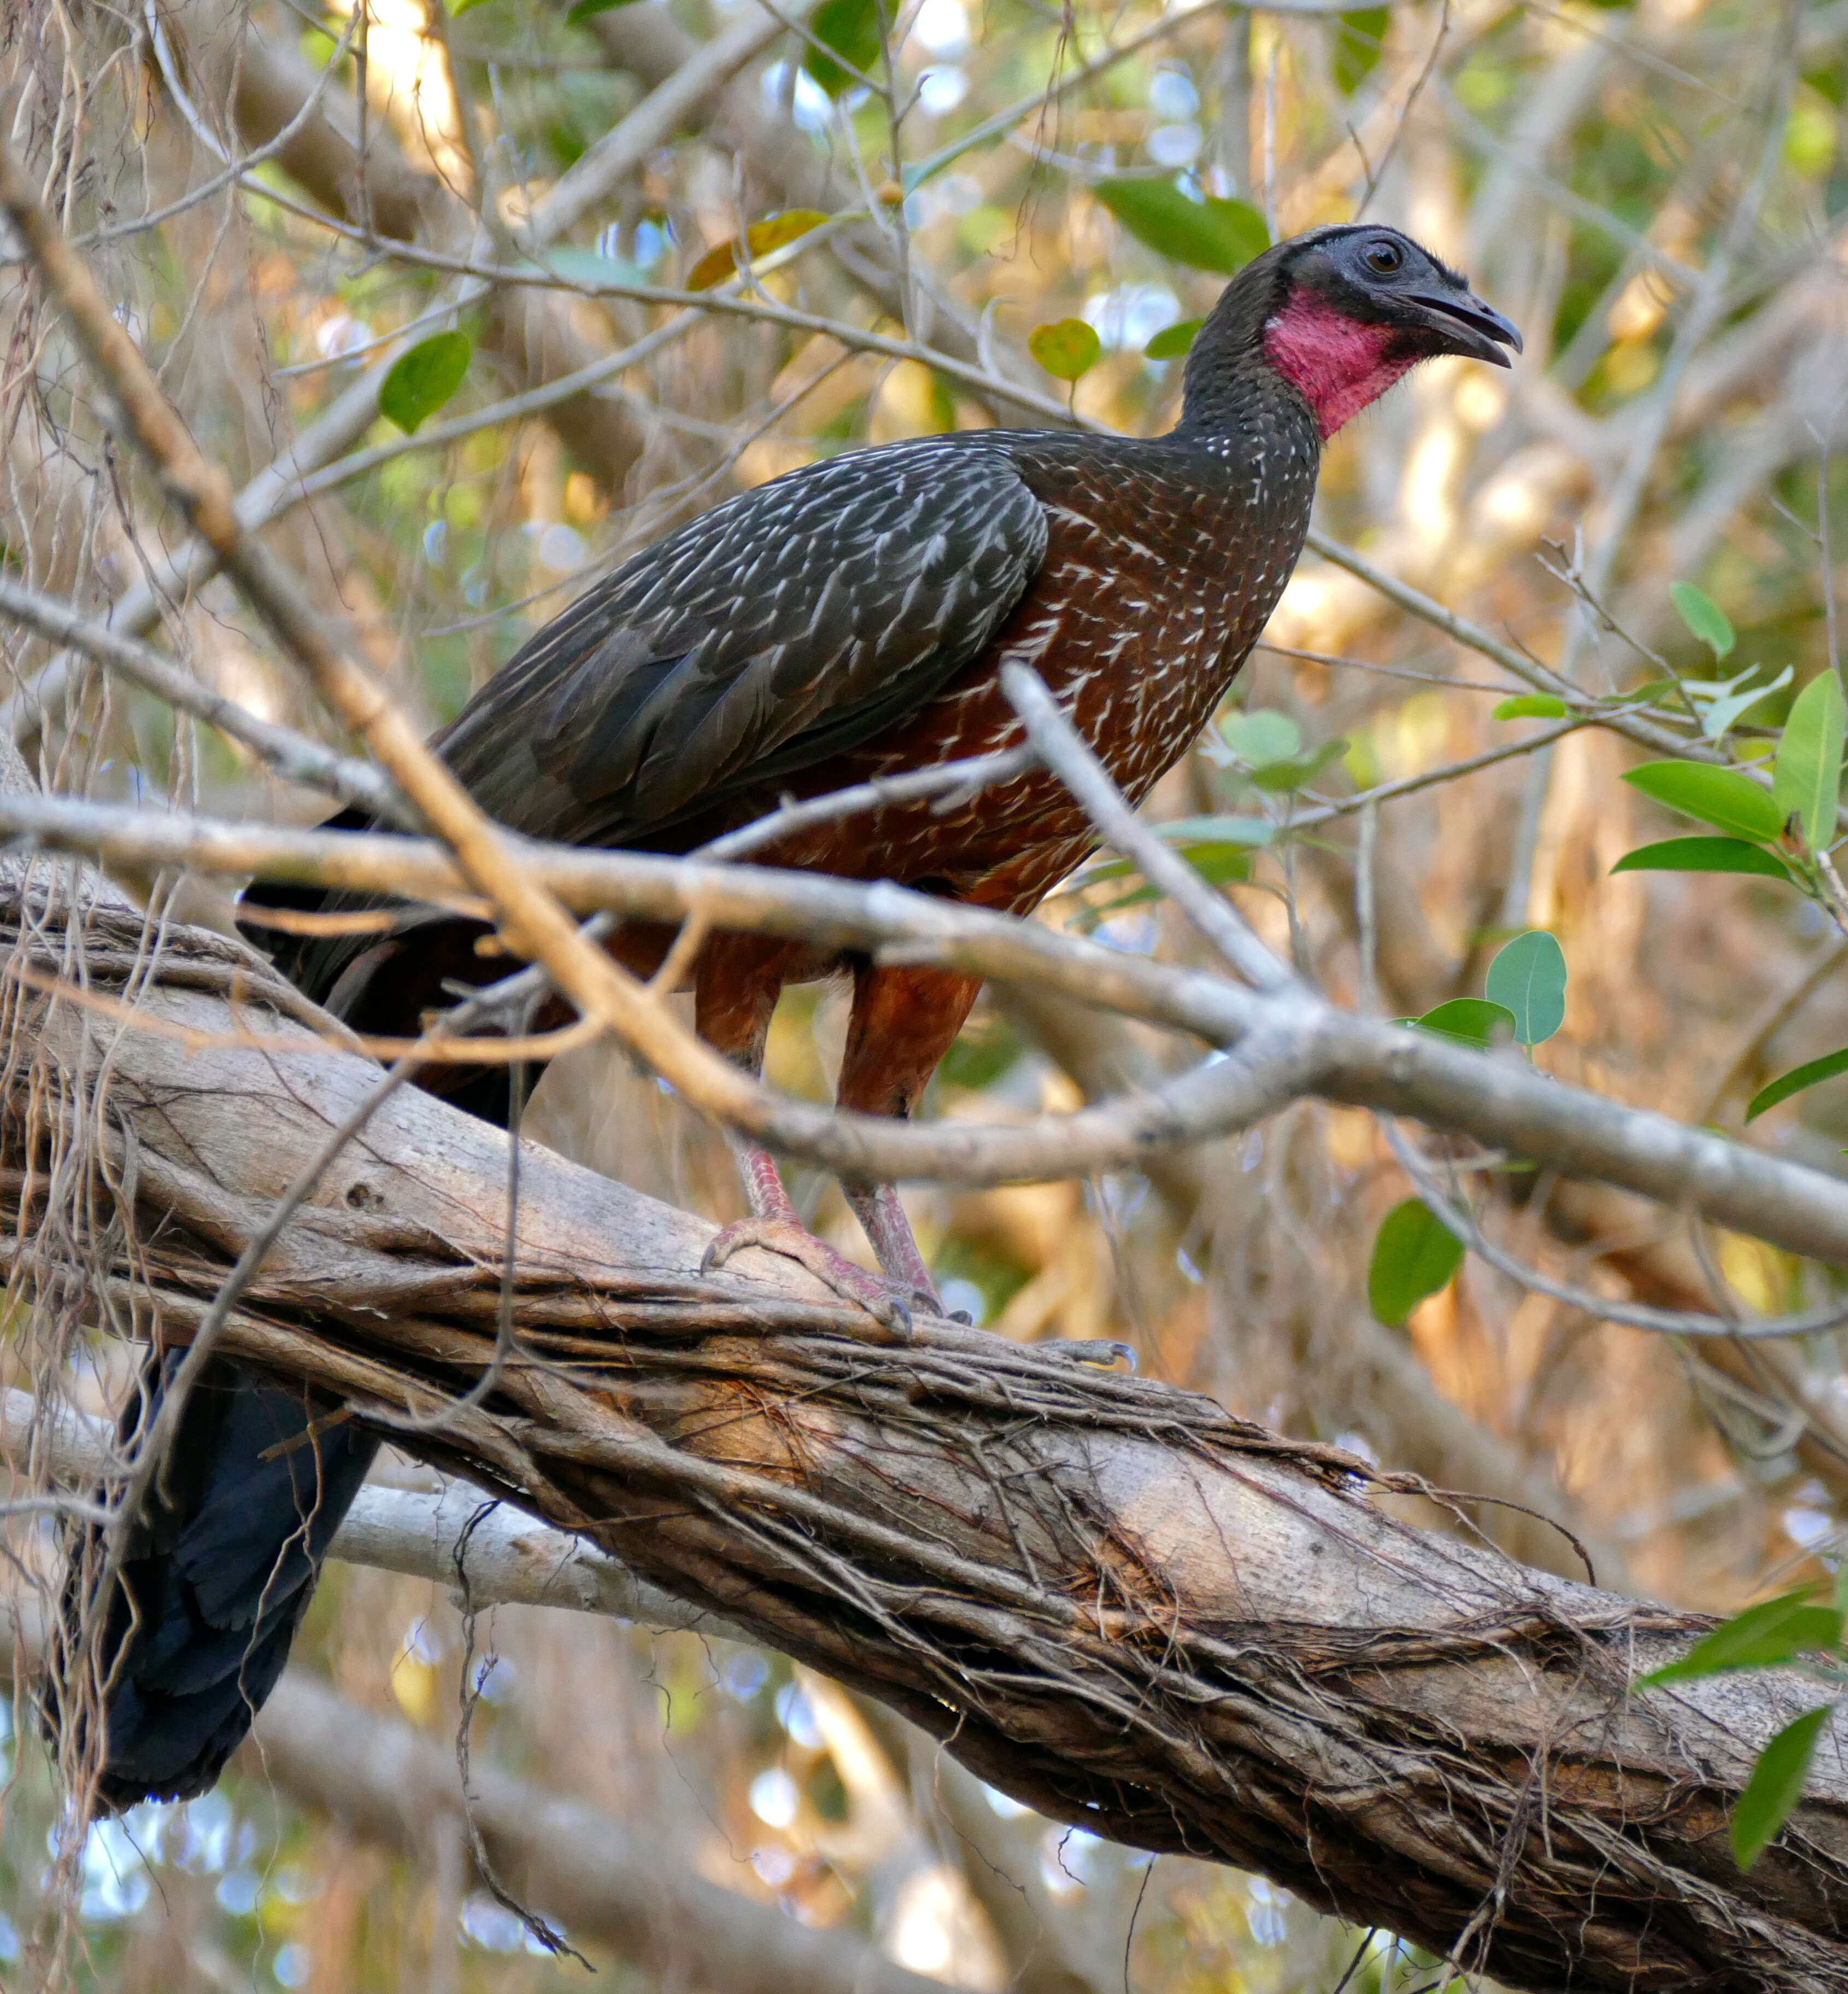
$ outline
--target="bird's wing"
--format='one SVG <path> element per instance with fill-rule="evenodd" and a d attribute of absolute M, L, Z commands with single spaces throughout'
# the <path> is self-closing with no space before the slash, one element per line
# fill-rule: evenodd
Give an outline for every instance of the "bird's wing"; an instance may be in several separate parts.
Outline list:
<path fill-rule="evenodd" d="M 639 839 L 737 783 L 784 776 L 851 746 L 917 709 L 984 649 L 1038 570 L 1047 546 L 1047 516 L 1003 446 L 970 436 L 923 440 L 830 459 L 736 497 L 638 556 L 538 634 L 469 704 L 438 743 L 444 756 L 489 813 L 518 831 L 578 842 L 623 843 Z"/>

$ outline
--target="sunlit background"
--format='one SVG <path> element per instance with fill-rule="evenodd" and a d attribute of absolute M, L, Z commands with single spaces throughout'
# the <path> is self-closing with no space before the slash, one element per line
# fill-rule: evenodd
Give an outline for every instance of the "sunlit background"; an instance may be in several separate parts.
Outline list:
<path fill-rule="evenodd" d="M 18 139 L 166 385 L 241 488 L 398 348 L 413 322 L 468 335 L 449 427 L 644 340 L 679 308 L 597 290 L 710 282 L 746 229 L 790 211 L 877 214 L 762 275 L 762 295 L 830 322 L 999 368 L 1082 417 L 1137 433 L 1175 413 L 1181 364 L 1146 349 L 1200 317 L 1224 280 L 1133 234 L 1098 190 L 1123 180 L 1243 203 L 1274 236 L 1364 213 L 1411 230 L 1523 327 L 1511 375 L 1445 360 L 1425 368 L 1330 448 L 1318 523 L 1372 560 L 1599 694 L 1664 675 L 1766 686 L 1733 736 L 1747 745 L 1829 665 L 1831 512 L 1846 397 L 1840 214 L 1848 5 L 1460 1 L 1325 12 L 831 0 L 813 18 L 880 89 L 786 33 L 574 221 L 547 253 L 571 286 L 465 297 L 444 260 L 513 255 L 509 232 L 648 90 L 738 24 L 752 2 L 373 0 L 364 27 L 311 0 L 180 0 L 143 17 L 36 0 L 15 11 L 5 68 L 31 84 Z M 1370 1313 L 1367 1255 L 1380 1217 L 1408 1188 L 1369 1115 L 1309 1103 L 1236 1140 L 1171 1160 L 1147 1177 L 907 1197 L 947 1302 L 999 1334 L 1132 1342 L 1147 1372 L 1436 1482 L 1569 1521 L 1609 1584 L 1723 1611 L 1814 1570 L 1848 1491 L 1848 1411 L 1837 1341 L 1701 1351 L 1600 1323 L 1470 1262 L 1458 1281 L 1390 1329 Z M 1222 724 L 1163 784 L 1157 820 L 1238 819 L 1204 854 L 1244 912 L 1341 1001 L 1363 994 L 1354 897 L 1356 816 L 1336 807 L 1380 786 L 1493 759 L 1379 805 L 1379 1002 L 1391 1016 L 1479 993 L 1508 934 L 1549 929 L 1570 971 L 1565 1029 L 1537 1055 L 1545 1070 L 1730 1131 L 1767 1076 L 1848 1042 L 1848 987 L 1822 916 L 1759 879 L 1630 874 L 1613 863 L 1668 820 L 1619 779 L 1637 751 L 1608 731 L 1521 750 L 1509 675 L 1313 557 L 1304 560 Z M 915 1972 L 1023 1994 L 1370 1993 L 1443 1981 L 1427 1961 L 1321 1918 L 1262 1879 L 1150 1858 L 1047 1824 L 965 1774 L 897 1720 L 781 1658 L 689 1636 L 536 1609 L 501 1609 L 474 1631 L 475 1760 L 603 1813 L 693 1872 L 783 1917 L 856 1934 Z M 962 374 L 858 349 L 826 331 L 708 317 L 588 395 L 445 442 L 379 419 L 343 442 L 347 464 L 267 530 L 324 608 L 431 726 L 626 552 L 693 512 L 831 452 L 1020 419 Z M 214 1795 L 184 1808 L 146 1807 L 91 1832 L 60 1966 L 76 1985 L 126 1990 L 548 1989 L 582 1982 L 476 1879 L 452 1817 L 408 1807 L 397 1835 L 365 1834 L 303 1804 L 293 1768 L 247 1755 Z M 12 570 L 100 614 L 184 536 L 105 437 L 70 347 L 48 315 L 0 286 L 2 557 Z M 1815 1270 L 1612 1193 L 1507 1173 L 1483 1194 L 1497 1236 L 1530 1264 L 1610 1297 L 1710 1307 L 1716 1282 L 1752 1309 L 1815 1300 Z M 14 630 L 0 682 L 15 732 L 64 790 L 311 822 L 319 800 L 100 677 L 69 675 L 46 715 L 20 688 L 50 650 Z M 454 1739 L 465 1666 L 456 1607 L 435 1588 L 386 1573 L 330 1568 L 296 1661 L 332 1684 L 364 1722 Z M 993 1119 L 1147 1079 L 1186 1050 L 1043 995 L 986 999 L 933 1089 L 930 1112 Z M 720 1220 L 742 1208 L 722 1143 L 618 1054 L 561 1060 L 539 1087 L 527 1130 L 602 1170 Z M 0 1866 L 0 1980 L 43 1972 L 56 1804 L 23 1687 L 15 1694 Z M 220 584 L 153 618 L 153 636 L 246 706 L 324 726 Z M 1094 868 L 1042 918 L 1185 961 L 1198 948 L 1172 912 L 1118 869 Z M 362 195 L 338 149 L 296 146 L 139 233 L 118 234 L 275 138 L 315 88 L 372 161 Z M 828 991 L 791 993 L 773 1034 L 770 1075 L 827 1098 L 844 1004 Z M 1750 1139 L 1836 1172 L 1848 1139 L 1848 1081 L 1754 1122 Z M 908 168 L 1113 48 L 1137 50 L 921 179 Z M 1094 331 L 1099 356 L 1074 383 L 1027 356 L 1034 329 L 1069 317 Z M 1480 1526 L 1520 1557 L 1579 1568 L 1558 1535 L 1517 1510 L 1483 1508 Z M 1723 666 L 1685 628 L 1668 587 L 1689 581 L 1739 632 Z M 180 917 L 225 924 L 225 881 L 131 881 Z M 867 1251 L 836 1189 L 797 1170 L 816 1228 L 856 1257 Z M 589 1938 L 601 1985 L 687 1985 Z M 100 1409 L 128 1375 L 121 1350 L 101 1350 L 72 1389 Z M 50 1528 L 17 1526 L 22 1568 L 43 1573 Z M 1574 607 L 1577 574 L 1616 628 Z"/>

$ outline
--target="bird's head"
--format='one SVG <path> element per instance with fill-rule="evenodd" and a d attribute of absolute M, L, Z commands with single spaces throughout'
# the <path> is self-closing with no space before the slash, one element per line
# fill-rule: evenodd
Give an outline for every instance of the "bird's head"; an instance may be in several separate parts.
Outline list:
<path fill-rule="evenodd" d="M 1300 393 L 1312 411 L 1325 440 L 1422 360 L 1452 353 L 1509 367 L 1507 349 L 1522 350 L 1519 331 L 1471 291 L 1466 279 L 1397 230 L 1381 225 L 1347 224 L 1318 229 L 1280 243 L 1247 265 L 1229 283 L 1189 353 L 1185 401 L 1189 416 L 1215 402 L 1215 377 L 1263 365 Z"/>

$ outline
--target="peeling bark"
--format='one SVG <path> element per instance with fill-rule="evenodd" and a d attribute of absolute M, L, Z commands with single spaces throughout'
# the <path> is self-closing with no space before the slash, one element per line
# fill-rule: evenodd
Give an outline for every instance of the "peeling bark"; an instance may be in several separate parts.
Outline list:
<path fill-rule="evenodd" d="M 1091 1347 L 1021 1346 L 934 1321 L 900 1346 L 786 1263 L 759 1254 L 725 1280 L 697 1271 L 710 1227 L 526 1145 L 514 1273 L 521 1348 L 488 1399 L 412 1446 L 611 1551 L 649 1580 L 899 1709 L 976 1773 L 1047 1814 L 1124 1842 L 1260 1869 L 1317 1906 L 1403 1933 L 1520 1988 L 1826 1990 L 1848 1985 L 1848 1728 L 1839 1718 L 1791 1828 L 1747 1877 L 1731 1861 L 1727 1817 L 1756 1752 L 1815 1695 L 1793 1674 L 1716 1678 L 1634 1697 L 1632 1672 L 1668 1659 L 1706 1622 L 1569 1581 L 1396 1519 L 1389 1498 L 1423 1487 L 1330 1448 L 1281 1439 L 1205 1400 L 1097 1365 Z M 300 1002 L 235 943 L 173 929 L 149 979 L 139 916 L 95 903 L 81 923 L 90 1009 L 21 982 L 60 973 L 59 921 L 21 922 L 16 888 L 0 937 L 14 1016 L 5 1101 L 5 1249 L 17 1290 L 183 1341 L 270 1201 L 378 1077 L 375 1066 L 312 1035 Z M 334 1167 L 231 1317 L 226 1346 L 250 1362 L 342 1393 L 359 1417 L 434 1413 L 479 1376 L 490 1358 L 503 1259 L 505 1139 L 426 1096 L 397 1093 Z M 89 1130 L 94 1204 L 81 1253 L 53 1256 L 37 1153 L 81 1123 Z M 170 1036 L 97 1010 L 134 975 L 136 1007 Z"/>

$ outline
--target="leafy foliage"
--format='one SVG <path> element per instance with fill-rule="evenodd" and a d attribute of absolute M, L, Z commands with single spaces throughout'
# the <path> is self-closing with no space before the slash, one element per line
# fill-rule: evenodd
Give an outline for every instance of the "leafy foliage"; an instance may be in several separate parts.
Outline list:
<path fill-rule="evenodd" d="M 1770 794 L 1737 770 L 1696 762 L 1666 762 L 1645 764 L 1627 773 L 1624 779 L 1653 799 L 1739 838 L 1763 843 L 1777 840 L 1784 821 Z"/>
<path fill-rule="evenodd" d="M 1138 240 L 1175 262 L 1202 269 L 1232 275 L 1270 245 L 1269 233 L 1262 215 L 1245 201 L 1210 196 L 1195 200 L 1171 180 L 1120 179 L 1101 181 L 1094 190 L 1096 197 Z"/>
<path fill-rule="evenodd" d="M 827 221 L 828 217 L 816 210 L 797 209 L 780 213 L 751 225 L 744 235 L 743 245 L 750 259 L 761 259 L 791 243 Z M 702 255 L 686 278 L 686 288 L 694 291 L 708 289 L 726 279 L 745 264 L 735 243 L 724 243 Z"/>
<path fill-rule="evenodd" d="M 1380 59 L 1391 15 L 1389 5 L 1377 5 L 1346 12 L 1339 17 L 1335 29 L 1332 69 L 1337 87 L 1346 95 L 1351 95 L 1372 73 Z"/>
<path fill-rule="evenodd" d="M 406 433 L 414 433 L 421 423 L 454 397 L 467 375 L 472 355 L 472 343 L 465 334 L 454 330 L 437 334 L 411 348 L 393 365 L 379 389 L 381 413 Z"/>
<path fill-rule="evenodd" d="M 1779 1732 L 1762 1752 L 1735 1810 L 1731 1839 L 1737 1862 L 1742 1871 L 1749 1871 L 1787 1821 L 1802 1795 L 1818 1742 L 1834 1711 L 1826 1704 L 1804 1715 Z"/>
<path fill-rule="evenodd" d="M 1834 842 L 1843 767 L 1846 713 L 1840 682 L 1834 672 L 1825 670 L 1813 679 L 1795 701 L 1776 754 L 1771 799 L 1783 821 L 1795 821 L 1812 851 L 1826 849 Z"/>
<path fill-rule="evenodd" d="M 1464 1246 L 1420 1199 L 1406 1199 L 1388 1213 L 1377 1235 L 1368 1274 L 1368 1301 L 1375 1317 L 1387 1327 L 1401 1327 L 1418 1304 L 1449 1286 L 1462 1262 Z"/>
<path fill-rule="evenodd" d="M 1675 609 L 1691 634 L 1709 646 L 1717 661 L 1723 661 L 1733 649 L 1737 639 L 1732 625 L 1718 605 L 1695 584 L 1679 581 L 1671 586 L 1669 594 Z"/>
<path fill-rule="evenodd" d="M 851 70 L 869 76 L 878 68 L 882 46 L 880 0 L 825 0 L 811 18 L 811 29 L 819 47 L 811 46 L 803 60 L 806 70 L 830 96 L 836 96 L 854 86 L 858 80 Z"/>
<path fill-rule="evenodd" d="M 1558 940 L 1546 930 L 1532 930 L 1514 937 L 1500 950 L 1490 967 L 1486 986 L 1488 999 L 1510 1014 L 1515 1040 L 1530 1048 L 1554 1036 L 1564 1022 L 1568 968 Z"/>
<path fill-rule="evenodd" d="M 1790 882 L 1790 870 L 1775 856 L 1760 846 L 1733 837 L 1689 837 L 1655 842 L 1627 854 L 1611 868 L 1613 873 L 1644 871 L 1704 872 L 1755 875 Z"/>
<path fill-rule="evenodd" d="M 1748 1122 L 1785 1100 L 1848 1071 L 1848 1049 L 1819 1057 L 1791 1071 L 1771 1082 L 1754 1095 L 1747 1108 L 1744 1118 Z"/>
<path fill-rule="evenodd" d="M 1505 1005 L 1485 999 L 1462 997 L 1446 1001 L 1416 1019 L 1405 1021 L 1418 1028 L 1466 1045 L 1485 1048 L 1515 1035 L 1515 1015 Z"/>
<path fill-rule="evenodd" d="M 1034 359 L 1048 373 L 1061 381 L 1075 382 L 1095 365 L 1101 355 L 1101 343 L 1096 331 L 1082 318 L 1069 317 L 1039 326 L 1028 336 L 1028 348 Z"/>
<path fill-rule="evenodd" d="M 1189 351 L 1205 320 L 1198 318 L 1183 320 L 1165 328 L 1150 340 L 1144 349 L 1146 358 L 1161 361 L 1183 356 Z"/>

